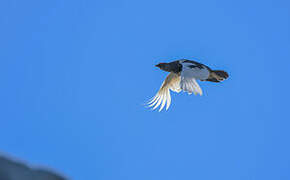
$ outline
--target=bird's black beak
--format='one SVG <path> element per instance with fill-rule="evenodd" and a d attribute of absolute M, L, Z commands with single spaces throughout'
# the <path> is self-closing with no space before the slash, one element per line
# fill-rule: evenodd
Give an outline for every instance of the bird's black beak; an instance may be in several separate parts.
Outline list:
<path fill-rule="evenodd" d="M 162 65 L 158 64 L 154 66 L 160 68 L 161 66 Z"/>

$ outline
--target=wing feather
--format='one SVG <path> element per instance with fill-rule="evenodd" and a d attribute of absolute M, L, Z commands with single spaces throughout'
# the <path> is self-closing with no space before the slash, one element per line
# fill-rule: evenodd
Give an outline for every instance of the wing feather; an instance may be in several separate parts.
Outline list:
<path fill-rule="evenodd" d="M 196 79 L 200 79 L 197 76 L 197 74 L 193 69 L 186 66 L 183 66 L 181 73 L 181 77 L 180 86 L 183 91 L 188 92 L 188 94 L 194 93 L 195 95 L 198 94 L 203 95 L 202 90 L 196 80 Z"/>
<path fill-rule="evenodd" d="M 171 72 L 166 78 L 162 84 L 158 92 L 157 93 L 148 104 L 149 107 L 153 107 L 153 110 L 160 106 L 159 112 L 160 111 L 165 107 L 166 104 L 166 109 L 167 111 L 170 106 L 171 102 L 171 98 L 170 91 L 171 90 L 175 92 L 179 92 L 181 91 L 180 84 L 180 75 L 175 73 L 173 73 Z"/>

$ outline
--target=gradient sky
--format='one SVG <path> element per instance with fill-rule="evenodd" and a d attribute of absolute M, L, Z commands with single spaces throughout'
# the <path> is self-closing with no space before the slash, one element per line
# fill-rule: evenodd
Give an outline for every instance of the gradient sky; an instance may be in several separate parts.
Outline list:
<path fill-rule="evenodd" d="M 290 121 L 289 112 L 290 28 L 290 2 L 285 0 L 247 0 L 241 1 L 219 0 L 139 1 L 133 0 L 61 0 L 33 1 L 10 0 L 0 2 L 0 97 L 0 151 L 28 162 L 52 168 L 75 180 L 252 180 L 290 180 Z M 231 78 L 219 84 L 207 82 L 200 82 L 204 92 L 203 96 L 190 96 L 185 93 L 172 94 L 172 105 L 169 110 L 160 113 L 144 108 L 143 104 L 156 93 L 167 73 L 157 69 L 154 65 L 160 62 L 172 61 L 181 58 L 186 58 L 196 60 L 209 66 L 214 69 L 222 69 L 229 72 Z"/>

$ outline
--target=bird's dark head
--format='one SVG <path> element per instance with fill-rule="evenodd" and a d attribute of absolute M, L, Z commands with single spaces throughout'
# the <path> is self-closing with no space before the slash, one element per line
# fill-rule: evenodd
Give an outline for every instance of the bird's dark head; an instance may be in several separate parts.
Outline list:
<path fill-rule="evenodd" d="M 166 63 L 160 63 L 154 66 L 157 67 L 161 69 L 161 68 L 165 66 L 165 64 L 168 64 Z"/>
<path fill-rule="evenodd" d="M 169 73 L 170 69 L 170 65 L 167 63 L 160 63 L 154 66 L 156 66 L 157 67 L 161 69 L 161 70 L 168 71 Z"/>

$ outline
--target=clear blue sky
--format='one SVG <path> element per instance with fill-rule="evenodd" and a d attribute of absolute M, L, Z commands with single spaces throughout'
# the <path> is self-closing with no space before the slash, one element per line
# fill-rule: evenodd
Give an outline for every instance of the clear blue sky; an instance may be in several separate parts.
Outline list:
<path fill-rule="evenodd" d="M 33 163 L 51 167 L 76 180 L 228 180 L 290 180 L 290 125 L 289 111 L 290 25 L 290 2 L 285 0 L 236 1 L 224 0 L 181 0 L 177 1 L 93 0 L 61 0 L 33 1 L 10 0 L 0 2 L 0 97 L 0 123 L 0 151 Z M 146 109 L 143 104 L 156 93 L 166 74 L 153 66 L 157 63 L 171 61 L 180 58 L 185 58 L 197 60 L 215 69 L 222 69 L 229 72 L 231 78 L 220 84 L 201 82 L 204 93 L 203 97 L 184 94 L 173 94 L 172 105 L 168 111 L 160 113 Z"/>

